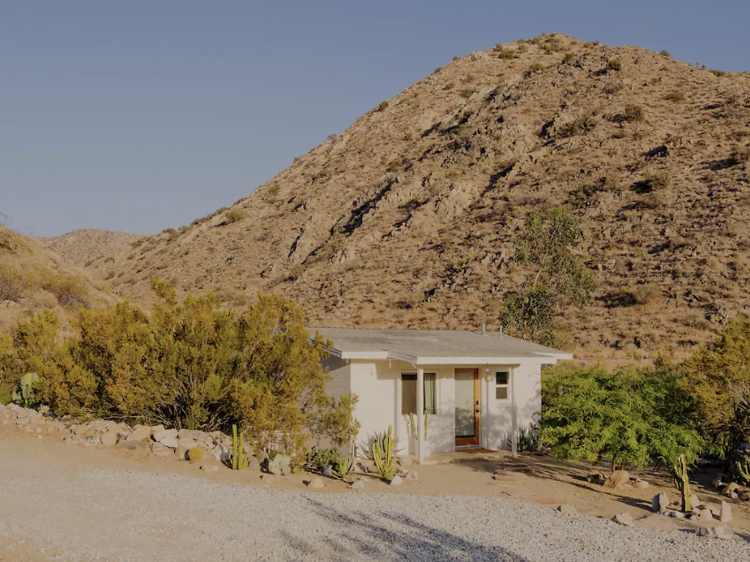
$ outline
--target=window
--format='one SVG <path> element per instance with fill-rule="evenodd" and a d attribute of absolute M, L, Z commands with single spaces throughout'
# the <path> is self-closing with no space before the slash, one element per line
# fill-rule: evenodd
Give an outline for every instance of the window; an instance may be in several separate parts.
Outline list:
<path fill-rule="evenodd" d="M 509 372 L 506 371 L 502 372 L 496 372 L 496 400 L 507 400 L 509 396 L 509 382 L 510 376 Z"/>
<path fill-rule="evenodd" d="M 402 374 L 402 414 L 407 415 L 411 413 L 417 413 L 417 375 L 412 373 Z M 436 414 L 436 373 L 424 373 L 424 401 L 425 413 L 430 414 Z"/>

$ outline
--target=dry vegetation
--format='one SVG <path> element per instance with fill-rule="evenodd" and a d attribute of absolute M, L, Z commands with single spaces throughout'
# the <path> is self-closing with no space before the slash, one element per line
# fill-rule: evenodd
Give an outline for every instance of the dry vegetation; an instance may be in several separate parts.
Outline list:
<path fill-rule="evenodd" d="M 598 292 L 591 310 L 569 312 L 563 320 L 571 336 L 570 345 L 583 357 L 617 362 L 647 359 L 666 348 L 683 357 L 748 305 L 750 229 L 750 76 L 699 69 L 667 55 L 633 47 L 612 48 L 556 34 L 499 46 L 458 58 L 361 117 L 347 130 L 316 147 L 247 198 L 183 228 L 132 241 L 121 237 L 101 252 L 95 234 L 88 240 L 58 239 L 52 247 L 108 279 L 118 293 L 144 299 L 152 277 L 173 278 L 182 292 L 214 289 L 226 302 L 243 303 L 260 291 L 273 291 L 299 300 L 312 324 L 379 327 L 474 328 L 485 322 L 496 328 L 502 296 L 519 285 L 524 273 L 511 266 L 513 240 L 529 211 L 567 204 L 580 219 L 586 239 L 579 252 L 597 275 Z"/>
<path fill-rule="evenodd" d="M 62 264 L 60 258 L 39 245 L 35 240 L 19 235 L 0 225 L 0 332 L 7 328 L 27 311 L 35 311 L 46 308 L 58 309 L 64 317 L 66 310 L 89 307 L 109 298 L 99 289 L 93 286 L 85 274 L 73 267 Z"/>

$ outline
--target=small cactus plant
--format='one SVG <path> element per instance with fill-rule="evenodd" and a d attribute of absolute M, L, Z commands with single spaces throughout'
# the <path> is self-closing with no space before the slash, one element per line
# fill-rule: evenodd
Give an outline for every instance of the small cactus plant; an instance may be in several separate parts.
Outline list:
<path fill-rule="evenodd" d="M 201 447 L 197 446 L 188 450 L 187 455 L 189 461 L 194 462 L 202 461 L 205 457 L 205 450 Z"/>
<path fill-rule="evenodd" d="M 736 471 L 738 480 L 745 485 L 750 485 L 750 456 L 743 456 L 743 460 L 739 461 L 736 461 Z"/>
<path fill-rule="evenodd" d="M 240 431 L 239 435 L 238 434 L 237 425 L 232 425 L 233 434 L 232 459 L 232 470 L 242 470 L 246 469 L 248 465 L 248 461 L 245 455 L 244 450 L 243 437 Z"/>
<path fill-rule="evenodd" d="M 690 496 L 691 495 L 689 481 L 687 461 L 683 453 L 672 468 L 673 477 L 676 485 L 681 494 L 682 502 L 682 511 L 687 513 L 692 511 Z"/>
<path fill-rule="evenodd" d="M 333 464 L 331 475 L 340 480 L 347 482 L 351 481 L 354 474 L 354 462 L 352 456 L 348 456 L 344 459 L 341 459 Z"/>
<path fill-rule="evenodd" d="M 279 454 L 274 457 L 274 459 L 269 461 L 269 471 L 273 474 L 280 474 L 287 475 L 291 474 L 291 456 Z"/>
<path fill-rule="evenodd" d="M 377 434 L 372 445 L 371 451 L 378 475 L 385 480 L 390 481 L 394 478 L 396 469 L 394 456 L 395 448 L 395 442 L 392 436 L 392 427 L 389 426 L 388 431 L 382 434 Z"/>

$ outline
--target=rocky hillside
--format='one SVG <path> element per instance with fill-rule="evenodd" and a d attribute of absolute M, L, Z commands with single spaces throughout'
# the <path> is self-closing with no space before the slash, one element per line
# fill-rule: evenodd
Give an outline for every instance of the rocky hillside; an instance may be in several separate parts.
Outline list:
<path fill-rule="evenodd" d="M 594 306 L 583 312 L 570 310 L 564 319 L 571 345 L 582 358 L 613 361 L 643 360 L 666 348 L 682 356 L 710 337 L 724 320 L 748 308 L 750 269 L 747 254 L 750 244 L 750 75 L 712 71 L 673 60 L 669 55 L 634 47 L 613 48 L 556 34 L 504 45 L 456 59 L 359 118 L 350 128 L 307 153 L 246 199 L 183 228 L 142 239 L 93 260 L 89 267 L 109 280 L 119 293 L 144 299 L 154 275 L 174 279 L 182 291 L 216 290 L 227 302 L 243 303 L 259 291 L 274 291 L 301 301 L 313 324 L 333 326 L 471 328 L 485 322 L 495 328 L 503 294 L 518 287 L 522 274 L 511 265 L 513 240 L 529 211 L 566 204 L 580 217 L 586 238 L 580 254 L 597 274 L 598 289 Z"/>
<path fill-rule="evenodd" d="M 96 306 L 113 300 L 106 292 L 106 287 L 99 283 L 94 283 L 84 271 L 70 264 L 70 259 L 63 259 L 57 254 L 46 248 L 35 239 L 17 234 L 0 224 L 0 333 L 12 327 L 18 319 L 28 312 L 36 312 L 46 308 L 56 309 L 64 319 L 69 313 L 79 308 Z"/>

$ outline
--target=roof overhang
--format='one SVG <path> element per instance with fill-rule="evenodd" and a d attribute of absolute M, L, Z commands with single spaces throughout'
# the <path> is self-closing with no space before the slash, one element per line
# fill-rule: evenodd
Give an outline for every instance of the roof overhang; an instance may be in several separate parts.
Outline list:
<path fill-rule="evenodd" d="M 385 360 L 390 359 L 402 361 L 415 365 L 511 365 L 527 363 L 554 364 L 558 361 L 574 359 L 571 353 L 562 353 L 517 357 L 466 357 L 462 356 L 430 357 L 422 357 L 384 350 L 358 351 L 343 351 L 333 348 L 328 351 L 334 356 L 346 360 Z"/>

